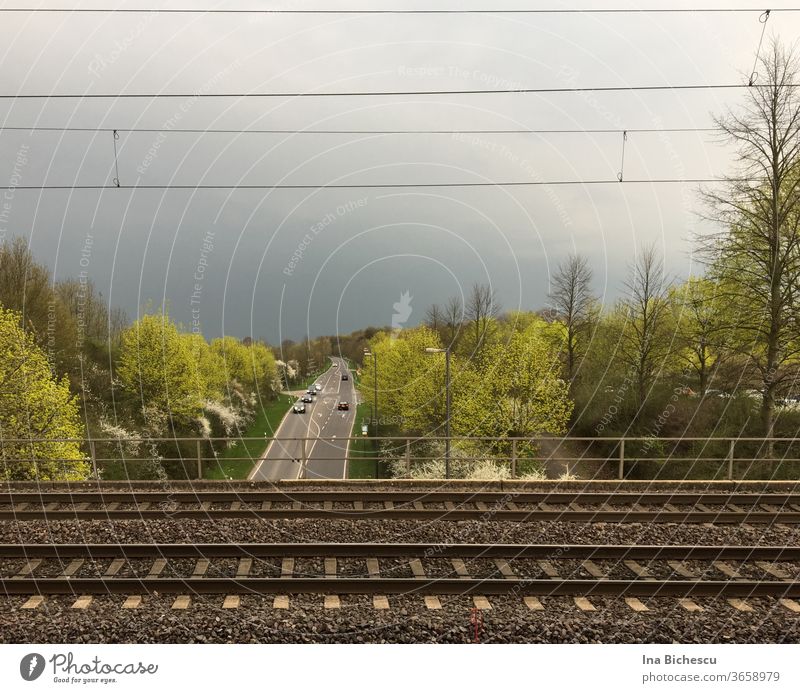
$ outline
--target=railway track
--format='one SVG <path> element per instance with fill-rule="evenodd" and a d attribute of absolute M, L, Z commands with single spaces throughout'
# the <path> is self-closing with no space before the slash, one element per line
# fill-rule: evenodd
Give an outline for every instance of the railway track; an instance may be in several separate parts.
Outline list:
<path fill-rule="evenodd" d="M 680 597 L 772 597 L 788 601 L 800 596 L 800 547 L 761 546 L 589 545 L 303 543 L 295 544 L 0 544 L 0 587 L 7 595 L 180 594 L 324 594 L 513 595 L 523 597 L 547 596 Z"/>
<path fill-rule="evenodd" d="M 232 491 L 139 491 L 100 490 L 94 491 L 0 492 L 0 520 L 83 520 L 214 519 L 229 518 L 252 519 L 297 519 L 301 518 L 438 520 L 559 521 L 578 522 L 639 523 L 800 524 L 800 493 L 586 492 L 509 491 L 505 492 L 437 491 L 297 491 L 287 492 L 254 490 Z"/>

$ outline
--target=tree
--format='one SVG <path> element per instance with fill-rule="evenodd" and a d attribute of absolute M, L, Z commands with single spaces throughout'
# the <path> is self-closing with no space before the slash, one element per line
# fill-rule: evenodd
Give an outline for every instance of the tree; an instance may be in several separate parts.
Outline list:
<path fill-rule="evenodd" d="M 540 324 L 534 324 L 522 332 L 515 332 L 506 343 L 487 346 L 483 362 L 488 366 L 476 373 L 471 388 L 459 387 L 454 403 L 454 429 L 458 435 L 484 436 L 501 439 L 516 436 L 533 436 L 543 434 L 561 435 L 565 430 L 574 405 L 569 397 L 567 384 L 560 377 L 561 369 L 557 353 L 542 333 Z"/>
<path fill-rule="evenodd" d="M 723 225 L 723 231 L 701 239 L 701 248 L 710 267 L 709 275 L 724 288 L 724 300 L 738 310 L 734 333 L 739 336 L 733 347 L 747 358 L 759 373 L 762 396 L 761 413 L 764 436 L 771 437 L 774 431 L 776 394 L 783 383 L 795 374 L 800 346 L 797 339 L 796 319 L 800 273 L 800 106 L 797 57 L 775 40 L 759 60 L 765 81 L 748 89 L 746 102 L 737 113 L 730 111 L 715 121 L 738 151 L 738 171 L 725 179 L 721 191 L 704 191 L 710 218 Z"/>
<path fill-rule="evenodd" d="M 20 315 L 20 326 L 32 333 L 37 344 L 44 350 L 52 368 L 62 374 L 73 366 L 76 353 L 76 343 L 77 327 L 69 312 L 57 296 L 52 285 L 49 270 L 43 265 L 36 263 L 26 241 L 22 238 L 15 238 L 12 242 L 0 244 L 0 304 Z"/>
<path fill-rule="evenodd" d="M 450 347 L 451 351 L 457 348 L 461 335 L 461 330 L 465 315 L 464 307 L 461 301 L 458 297 L 451 297 L 444 306 L 443 310 L 442 327 L 440 333 L 443 344 Z"/>
<path fill-rule="evenodd" d="M 108 307 L 91 280 L 77 279 L 62 279 L 55 283 L 54 290 L 56 296 L 75 323 L 79 346 L 83 346 L 84 341 L 109 348 L 117 346 L 127 321 L 124 313 L 121 309 Z"/>
<path fill-rule="evenodd" d="M 566 354 L 565 363 L 565 371 L 567 382 L 573 383 L 578 361 L 585 350 L 583 339 L 591 322 L 595 305 L 595 299 L 591 292 L 592 271 L 586 259 L 578 255 L 571 255 L 560 264 L 553 278 L 553 289 L 550 296 L 553 305 L 566 328 L 565 343 Z"/>
<path fill-rule="evenodd" d="M 699 395 L 705 395 L 711 377 L 718 367 L 726 353 L 724 345 L 728 333 L 728 312 L 719 299 L 719 287 L 713 282 L 704 278 L 689 278 L 684 284 L 671 290 L 669 302 L 672 310 L 672 331 L 675 343 L 673 353 L 697 376 Z"/>
<path fill-rule="evenodd" d="M 443 364 L 440 372 L 436 357 L 424 352 L 427 347 L 441 348 L 438 334 L 425 326 L 402 330 L 395 338 L 384 332 L 376 334 L 370 342 L 370 351 L 377 356 L 378 412 L 381 427 L 384 431 L 391 427 L 404 431 L 428 434 L 444 421 L 444 373 Z M 374 358 L 366 358 L 362 372 L 360 392 L 366 403 L 373 407 L 376 374 Z"/>
<path fill-rule="evenodd" d="M 211 350 L 220 358 L 223 365 L 223 375 L 225 381 L 229 386 L 235 381 L 241 385 L 251 384 L 253 369 L 248 348 L 240 340 L 230 336 L 224 336 L 211 341 Z"/>
<path fill-rule="evenodd" d="M 262 397 L 270 395 L 276 388 L 277 369 L 275 359 L 271 351 L 262 342 L 253 342 L 249 348 L 251 379 L 252 386 Z"/>
<path fill-rule="evenodd" d="M 192 367 L 194 371 L 193 380 L 199 387 L 199 397 L 203 400 L 220 400 L 224 396 L 226 383 L 224 361 L 217 351 L 213 350 L 200 333 L 184 333 L 179 336 L 185 341 L 191 357 Z"/>
<path fill-rule="evenodd" d="M 122 336 L 120 355 L 116 373 L 126 391 L 139 399 L 144 420 L 167 417 L 175 423 L 184 423 L 200 415 L 204 388 L 199 371 L 195 364 L 189 344 L 179 333 L 176 326 L 165 312 L 143 315 Z"/>
<path fill-rule="evenodd" d="M 624 283 L 628 296 L 618 305 L 618 314 L 621 324 L 619 343 L 619 357 L 631 374 L 636 390 L 637 412 L 641 410 L 658 375 L 663 361 L 669 349 L 666 318 L 668 309 L 668 283 L 664 275 L 663 264 L 654 247 L 650 246 L 641 251 L 634 261 L 629 279 Z"/>
<path fill-rule="evenodd" d="M 84 434 L 78 403 L 69 391 L 68 381 L 64 378 L 58 379 L 51 373 L 45 353 L 36 344 L 31 334 L 20 328 L 21 315 L 0 306 L 0 459 L 2 463 L 0 478 L 7 480 L 79 480 L 88 477 L 89 467 L 81 451 L 79 442 L 59 442 L 59 439 L 81 439 Z M 35 441 L 24 443 L 14 442 L 14 438 Z"/>
<path fill-rule="evenodd" d="M 482 285 L 475 282 L 467 299 L 464 311 L 464 316 L 468 324 L 471 343 L 470 348 L 471 355 L 475 357 L 479 356 L 490 336 L 493 323 L 499 312 L 499 307 L 493 290 L 490 285 Z"/>

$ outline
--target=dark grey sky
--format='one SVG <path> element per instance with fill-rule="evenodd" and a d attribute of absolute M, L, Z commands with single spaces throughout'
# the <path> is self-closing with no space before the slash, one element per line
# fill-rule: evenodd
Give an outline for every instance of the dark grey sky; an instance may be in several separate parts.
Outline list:
<path fill-rule="evenodd" d="M 411 291 L 409 326 L 422 319 L 426 306 L 466 290 L 474 281 L 492 283 L 504 308 L 543 306 L 553 266 L 574 248 L 591 258 L 597 292 L 608 302 L 618 296 L 626 266 L 638 246 L 654 242 L 664 251 L 669 272 L 681 277 L 696 269 L 691 253 L 690 233 L 702 230 L 696 185 L 624 185 L 463 189 L 162 191 L 22 191 L 12 185 L 110 184 L 115 175 L 111 133 L 24 132 L 0 130 L 0 182 L 6 189 L 0 234 L 26 236 L 37 256 L 62 278 L 86 270 L 107 298 L 134 317 L 142 305 L 167 302 L 174 317 L 188 326 L 195 316 L 207 337 L 229 334 L 278 340 L 390 324 L 402 292 Z M 413 90 L 665 84 L 735 83 L 751 68 L 761 28 L 757 14 L 705 15 L 366 16 L 304 15 L 12 15 L 1 15 L 6 39 L 0 53 L 0 90 L 4 93 L 66 93 Z M 297 184 L 465 181 L 615 179 L 620 163 L 620 135 L 314 135 L 178 133 L 175 128 L 384 129 L 605 128 L 708 127 L 711 117 L 744 97 L 740 90 L 723 91 L 277 99 L 0 100 L 0 122 L 5 126 L 119 128 L 119 174 L 122 184 Z M 705 178 L 726 171 L 732 154 L 703 134 L 631 134 L 626 149 L 625 178 Z M 800 29 L 800 15 L 774 13 L 767 28 L 791 43 Z M 133 127 L 163 129 L 163 134 L 124 132 Z M 369 7 L 414 7 L 398 0 Z M 173 6 L 204 7 L 200 0 Z"/>

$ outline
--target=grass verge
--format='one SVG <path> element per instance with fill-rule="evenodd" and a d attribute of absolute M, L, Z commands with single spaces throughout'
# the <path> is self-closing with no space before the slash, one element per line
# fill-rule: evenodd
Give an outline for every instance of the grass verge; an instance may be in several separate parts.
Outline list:
<path fill-rule="evenodd" d="M 234 447 L 225 449 L 218 457 L 215 462 L 205 462 L 204 467 L 204 479 L 245 479 L 254 465 L 261 457 L 284 416 L 295 402 L 294 397 L 287 395 L 279 395 L 276 399 L 258 410 L 257 416 L 244 433 L 242 438 L 254 438 L 254 440 L 239 440 Z"/>
<path fill-rule="evenodd" d="M 368 423 L 370 416 L 370 404 L 360 403 L 357 407 L 351 436 L 359 438 L 352 441 L 349 449 L 348 478 L 355 479 L 367 479 L 378 478 L 377 469 L 377 463 L 375 459 L 367 459 L 376 456 L 374 440 L 361 437 L 361 431 L 362 423 Z"/>

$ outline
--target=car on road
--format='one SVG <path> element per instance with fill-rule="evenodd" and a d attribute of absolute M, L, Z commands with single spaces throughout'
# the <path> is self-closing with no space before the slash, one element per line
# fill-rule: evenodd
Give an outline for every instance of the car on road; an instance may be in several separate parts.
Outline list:
<path fill-rule="evenodd" d="M 293 412 L 298 414 L 302 414 L 306 412 L 306 407 L 304 403 L 302 402 L 297 402 L 293 407 Z"/>
<path fill-rule="evenodd" d="M 301 399 L 302 402 L 308 404 L 312 403 L 314 401 L 312 396 L 308 394 L 305 394 Z"/>
<path fill-rule="evenodd" d="M 307 390 L 307 394 L 312 395 L 316 395 L 317 393 L 317 391 L 312 387 Z"/>
<path fill-rule="evenodd" d="M 321 392 L 323 388 L 322 387 L 321 385 L 315 383 L 314 388 L 318 394 L 320 392 Z"/>
<path fill-rule="evenodd" d="M 341 377 L 342 382 L 343 381 L 345 381 L 349 380 L 349 376 L 347 373 L 343 373 Z"/>
<path fill-rule="evenodd" d="M 348 411 L 349 409 L 349 403 L 345 401 L 340 401 L 337 406 L 337 409 L 341 411 Z"/>

